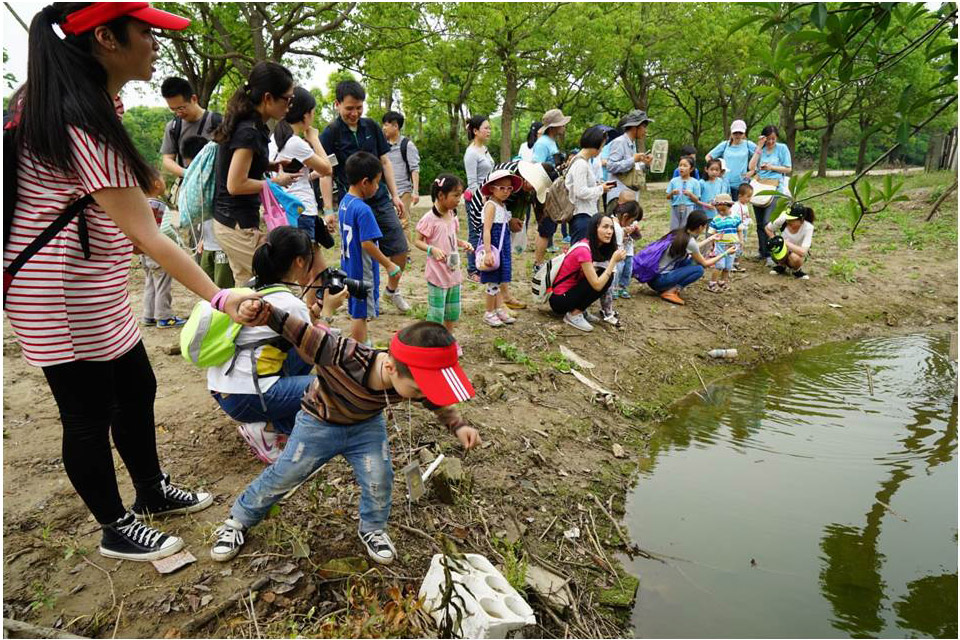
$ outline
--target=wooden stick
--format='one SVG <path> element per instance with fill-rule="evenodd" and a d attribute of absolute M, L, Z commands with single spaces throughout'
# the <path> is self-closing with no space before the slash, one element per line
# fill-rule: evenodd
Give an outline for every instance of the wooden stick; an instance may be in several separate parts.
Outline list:
<path fill-rule="evenodd" d="M 628 555 L 630 555 L 632 560 L 632 549 L 633 545 L 630 540 L 610 513 L 594 493 L 590 494 L 594 501 L 603 513 L 613 525 L 617 534 L 627 549 Z"/>
<path fill-rule="evenodd" d="M 695 363 L 691 357 L 690 361 L 694 369 L 696 374 L 700 381 L 705 393 L 709 396 L 709 391 Z"/>
<path fill-rule="evenodd" d="M 871 371 L 869 367 L 865 365 L 864 369 L 865 368 L 868 385 L 870 395 L 873 396 L 874 394 L 874 387 L 872 375 Z"/>
<path fill-rule="evenodd" d="M 441 547 L 435 539 L 427 533 L 421 530 L 401 523 L 397 523 L 398 528 L 402 530 L 419 536 L 430 541 L 437 550 L 441 550 Z"/>
<path fill-rule="evenodd" d="M 895 511 L 886 503 L 876 498 L 877 503 L 884 507 L 888 511 L 893 515 L 905 523 L 910 522 L 906 518 L 902 516 Z"/>
<path fill-rule="evenodd" d="M 13 636 L 17 636 L 38 638 L 65 639 L 75 639 L 86 638 L 83 636 L 78 636 L 62 630 L 34 625 L 26 622 L 11 619 L 7 618 L 3 618 L 4 637 Z"/>
<path fill-rule="evenodd" d="M 184 623 L 181 627 L 181 632 L 183 636 L 192 637 L 194 631 L 198 630 L 203 627 L 224 612 L 232 605 L 244 598 L 249 594 L 262 588 L 270 582 L 270 577 L 261 577 L 249 586 L 233 594 L 226 600 L 207 613 L 193 618 Z"/>
<path fill-rule="evenodd" d="M 538 540 L 543 540 L 543 539 L 550 530 L 559 517 L 560 514 L 558 514 L 555 517 L 550 523 L 543 533 L 539 536 Z"/>

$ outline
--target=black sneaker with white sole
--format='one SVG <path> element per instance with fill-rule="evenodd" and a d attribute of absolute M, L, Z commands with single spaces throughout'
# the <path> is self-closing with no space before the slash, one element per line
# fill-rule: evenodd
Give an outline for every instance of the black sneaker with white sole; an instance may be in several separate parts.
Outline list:
<path fill-rule="evenodd" d="M 123 518 L 111 524 L 102 526 L 102 537 L 99 553 L 105 557 L 136 561 L 151 561 L 161 559 L 179 552 L 185 544 L 181 538 L 166 534 L 137 520 L 133 512 L 128 512 Z"/>
<path fill-rule="evenodd" d="M 211 559 L 218 562 L 222 562 L 229 561 L 237 555 L 245 542 L 244 534 L 246 529 L 241 523 L 229 517 L 216 531 L 217 539 L 210 552 Z"/>
<path fill-rule="evenodd" d="M 196 512 L 211 506 L 213 499 L 212 494 L 204 492 L 190 492 L 172 485 L 168 474 L 163 474 L 159 483 L 151 487 L 137 489 L 137 498 L 132 508 L 133 513 L 139 519 L 149 516 L 158 517 Z"/>
<path fill-rule="evenodd" d="M 358 532 L 360 538 L 367 550 L 369 556 L 377 563 L 387 565 L 392 563 L 396 556 L 396 550 L 388 534 L 382 530 L 376 530 L 368 532 Z"/>

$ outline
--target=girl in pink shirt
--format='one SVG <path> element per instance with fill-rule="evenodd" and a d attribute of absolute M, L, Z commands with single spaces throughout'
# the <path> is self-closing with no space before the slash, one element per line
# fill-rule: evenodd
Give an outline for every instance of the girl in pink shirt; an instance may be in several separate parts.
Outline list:
<path fill-rule="evenodd" d="M 451 333 L 460 316 L 460 293 L 462 278 L 458 248 L 471 252 L 473 248 L 469 243 L 458 239 L 459 224 L 456 210 L 463 192 L 463 184 L 459 178 L 451 174 L 440 174 L 431 186 L 431 193 L 434 204 L 433 208 L 421 218 L 416 227 L 417 237 L 414 244 L 428 255 L 425 267 L 425 276 L 428 288 L 428 308 L 426 320 L 443 324 Z"/>

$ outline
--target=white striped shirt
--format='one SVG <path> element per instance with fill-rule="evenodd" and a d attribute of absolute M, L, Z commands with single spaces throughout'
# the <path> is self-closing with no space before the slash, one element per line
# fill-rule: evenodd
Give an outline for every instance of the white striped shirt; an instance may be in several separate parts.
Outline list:
<path fill-rule="evenodd" d="M 84 210 L 88 227 L 90 259 L 84 258 L 78 231 L 78 219 L 74 220 L 26 263 L 15 276 L 7 293 L 5 312 L 28 363 L 42 367 L 82 360 L 105 361 L 121 357 L 142 339 L 130 303 L 127 288 L 133 246 L 130 241 L 95 202 Z M 74 172 L 66 173 L 40 162 L 26 149 L 17 160 L 18 198 L 10 236 L 3 257 L 4 268 L 72 202 L 86 194 L 106 188 L 139 187 L 136 178 L 116 152 L 81 128 L 67 126 L 68 140 L 74 155 Z M 116 102 L 118 116 L 122 116 L 123 108 L 118 98 Z"/>

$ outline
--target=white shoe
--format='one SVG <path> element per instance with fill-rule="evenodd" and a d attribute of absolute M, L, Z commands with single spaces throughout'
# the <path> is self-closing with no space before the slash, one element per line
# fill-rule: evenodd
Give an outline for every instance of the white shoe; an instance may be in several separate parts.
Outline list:
<path fill-rule="evenodd" d="M 410 304 L 406 302 L 399 290 L 391 293 L 385 289 L 384 292 L 384 298 L 389 301 L 400 311 L 404 313 L 408 312 L 411 308 Z"/>
<path fill-rule="evenodd" d="M 564 322 L 573 327 L 585 332 L 589 332 L 593 331 L 593 326 L 588 322 L 584 316 L 584 314 L 572 315 L 569 312 L 564 315 Z"/>
<path fill-rule="evenodd" d="M 237 430 L 250 447 L 257 458 L 266 464 L 270 465 L 278 459 L 281 453 L 278 441 L 278 434 L 265 431 L 267 422 L 257 422 L 253 423 L 247 423 L 238 425 Z"/>
<path fill-rule="evenodd" d="M 582 313 L 587 322 L 592 323 L 599 323 L 602 319 L 598 316 L 587 310 Z"/>
<path fill-rule="evenodd" d="M 502 323 L 507 325 L 514 324 L 517 320 L 509 314 L 506 310 L 502 309 L 498 309 L 496 312 L 497 317 L 501 320 Z"/>
<path fill-rule="evenodd" d="M 382 530 L 375 530 L 367 533 L 357 532 L 360 538 L 367 550 L 369 556 L 377 563 L 387 565 L 392 563 L 396 556 L 396 550 L 388 534 Z"/>
<path fill-rule="evenodd" d="M 244 535 L 245 529 L 242 524 L 228 517 L 224 522 L 216 531 L 217 541 L 211 549 L 210 554 L 211 559 L 218 562 L 222 562 L 229 561 L 237 555 L 245 542 Z"/>
<path fill-rule="evenodd" d="M 616 312 L 604 316 L 603 321 L 615 327 L 619 327 L 620 323 L 619 318 Z"/>
<path fill-rule="evenodd" d="M 496 312 L 485 312 L 484 314 L 483 321 L 488 325 L 492 327 L 500 327 L 504 326 L 504 322 L 501 320 Z"/>

